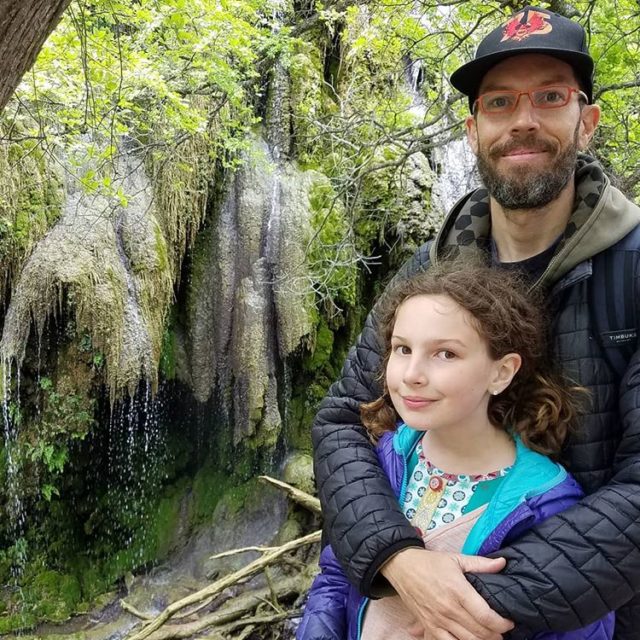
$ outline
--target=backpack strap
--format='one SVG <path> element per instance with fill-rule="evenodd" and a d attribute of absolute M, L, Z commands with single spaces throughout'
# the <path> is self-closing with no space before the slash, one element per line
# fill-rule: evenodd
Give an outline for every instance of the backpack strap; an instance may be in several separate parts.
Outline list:
<path fill-rule="evenodd" d="M 616 245 L 595 255 L 592 260 L 592 272 L 589 304 L 595 334 L 607 361 L 619 381 L 623 377 L 629 362 L 638 345 L 638 321 L 636 278 L 640 247 L 640 227 L 638 227 Z"/>

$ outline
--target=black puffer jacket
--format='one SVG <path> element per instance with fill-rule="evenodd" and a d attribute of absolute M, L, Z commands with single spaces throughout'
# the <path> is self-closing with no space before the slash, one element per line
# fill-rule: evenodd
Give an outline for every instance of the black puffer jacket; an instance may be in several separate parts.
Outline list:
<path fill-rule="evenodd" d="M 608 277 L 634 272 L 634 280 L 627 285 L 628 296 L 640 299 L 640 210 L 610 185 L 597 162 L 581 155 L 576 172 L 577 201 L 565 234 L 538 285 L 548 293 L 555 353 L 565 373 L 592 392 L 591 408 L 564 450 L 564 461 L 588 493 L 581 503 L 528 532 L 512 546 L 500 552 L 509 562 L 501 574 L 467 576 L 494 610 L 518 624 L 509 637 L 520 640 L 538 631 L 580 628 L 617 608 L 616 640 L 638 640 L 640 633 L 640 351 L 635 354 L 622 381 L 618 381 L 595 334 L 590 306 L 594 301 L 591 257 L 606 250 L 614 267 Z M 329 539 L 350 580 L 366 595 L 381 595 L 386 587 L 378 569 L 391 556 L 408 546 L 422 546 L 422 542 L 402 514 L 360 423 L 358 406 L 379 396 L 376 380 L 382 354 L 374 309 L 344 367 L 341 379 L 332 386 L 319 411 L 313 429 L 316 479 L 323 507 Z M 485 249 L 491 228 L 486 190 L 479 190 L 463 198 L 452 211 L 434 242 L 421 248 L 397 277 L 407 276 L 439 259 L 443 251 L 461 253 Z"/>

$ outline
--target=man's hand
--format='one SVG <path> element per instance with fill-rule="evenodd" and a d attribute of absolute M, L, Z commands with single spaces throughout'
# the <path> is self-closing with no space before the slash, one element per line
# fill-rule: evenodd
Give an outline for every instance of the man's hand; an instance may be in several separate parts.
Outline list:
<path fill-rule="evenodd" d="M 513 628 L 513 623 L 494 612 L 464 577 L 464 572 L 485 573 L 496 573 L 502 570 L 507 562 L 503 558 L 489 559 L 484 557 L 427 551 L 423 549 L 408 548 L 393 556 L 380 570 L 389 581 L 417 621 L 410 632 L 425 640 L 501 640 L 502 635 Z"/>

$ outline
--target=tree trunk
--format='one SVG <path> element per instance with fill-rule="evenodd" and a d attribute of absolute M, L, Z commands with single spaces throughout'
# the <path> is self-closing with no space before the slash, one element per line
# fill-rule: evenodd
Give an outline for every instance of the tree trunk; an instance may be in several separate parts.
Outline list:
<path fill-rule="evenodd" d="M 0 0 L 0 112 L 3 110 L 24 74 L 33 64 L 44 42 L 59 21 L 70 0 Z"/>

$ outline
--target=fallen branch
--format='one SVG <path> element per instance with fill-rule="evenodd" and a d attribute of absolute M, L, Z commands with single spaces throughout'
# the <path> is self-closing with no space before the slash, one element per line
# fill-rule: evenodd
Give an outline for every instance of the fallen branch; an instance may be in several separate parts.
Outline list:
<path fill-rule="evenodd" d="M 253 551 L 259 552 L 264 554 L 279 549 L 277 547 L 250 546 L 222 552 L 210 556 L 209 560 L 219 559 L 248 552 Z"/>
<path fill-rule="evenodd" d="M 189 638 L 210 627 L 216 627 L 216 633 L 227 630 L 227 624 L 243 618 L 240 624 L 251 624 L 251 619 L 242 617 L 254 611 L 257 605 L 265 601 L 271 593 L 270 588 L 266 587 L 253 592 L 244 593 L 227 602 L 218 610 L 191 622 L 179 625 L 172 625 L 168 624 L 151 635 L 149 640 L 176 640 Z M 300 574 L 296 576 L 285 578 L 274 585 L 275 594 L 279 600 L 306 592 L 310 587 L 312 579 L 311 575 Z M 220 636 L 210 636 L 211 638 Z"/>
<path fill-rule="evenodd" d="M 307 493 L 300 490 L 286 483 L 268 476 L 264 475 L 259 477 L 260 480 L 269 483 L 286 492 L 289 496 L 289 497 L 302 506 L 315 513 L 321 513 L 320 500 Z"/>
<path fill-rule="evenodd" d="M 291 617 L 291 612 L 280 612 L 275 614 L 265 615 L 260 615 L 238 621 L 224 627 L 221 631 L 232 631 L 242 626 L 249 625 L 253 627 L 257 625 L 278 622 Z"/>
<path fill-rule="evenodd" d="M 266 567 L 272 564 L 285 554 L 300 547 L 319 542 L 321 538 L 321 531 L 317 531 L 284 544 L 275 550 L 266 554 L 243 568 L 214 582 L 201 590 L 169 605 L 155 618 L 149 622 L 135 635 L 129 636 L 130 640 L 143 640 L 148 637 L 182 609 L 218 594 L 239 581 L 254 575 Z"/>
<path fill-rule="evenodd" d="M 123 599 L 121 599 L 120 602 L 121 607 L 126 611 L 139 618 L 143 620 L 151 620 L 153 617 L 140 611 L 132 605 L 128 603 Z"/>

